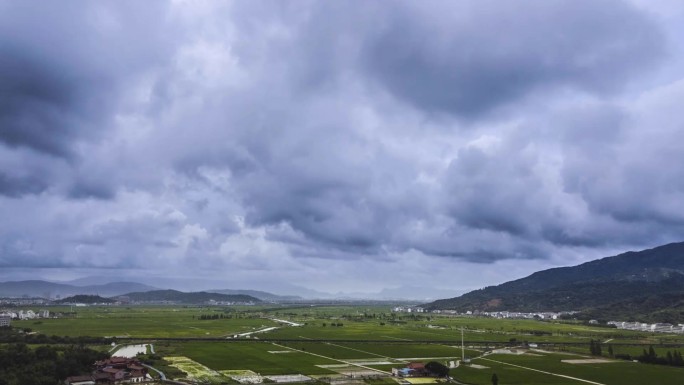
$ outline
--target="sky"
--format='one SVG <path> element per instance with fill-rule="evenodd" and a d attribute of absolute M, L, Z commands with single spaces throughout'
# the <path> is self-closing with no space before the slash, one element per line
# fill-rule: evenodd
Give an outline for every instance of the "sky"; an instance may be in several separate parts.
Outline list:
<path fill-rule="evenodd" d="M 0 280 L 46 279 L 53 280 L 135 281 L 188 290 L 218 288 L 275 290 L 288 294 L 304 288 L 331 293 L 412 292 L 448 296 L 522 277 L 537 271 L 684 240 L 684 3 L 675 0 L 509 1 L 164 1 L 0 1 Z"/>

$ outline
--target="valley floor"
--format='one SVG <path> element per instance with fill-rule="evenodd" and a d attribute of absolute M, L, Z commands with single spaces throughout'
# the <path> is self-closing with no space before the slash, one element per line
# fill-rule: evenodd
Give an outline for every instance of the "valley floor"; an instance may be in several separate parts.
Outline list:
<path fill-rule="evenodd" d="M 139 346 L 130 351 L 145 353 L 139 357 L 175 380 L 215 383 L 283 382 L 368 383 L 420 383 L 446 381 L 442 379 L 391 377 L 392 369 L 404 367 L 409 363 L 435 361 L 451 367 L 450 375 L 454 382 L 466 384 L 491 384 L 491 377 L 495 372 L 501 384 L 562 384 L 629 385 L 677 383 L 684 375 L 684 368 L 646 364 L 614 359 L 609 354 L 636 357 L 652 346 L 655 354 L 662 357 L 669 351 L 682 350 L 684 339 L 676 335 L 658 335 L 590 326 L 576 323 L 557 323 L 528 320 L 506 320 L 391 313 L 388 307 L 285 307 L 276 305 L 269 307 L 174 307 L 170 306 L 136 307 L 89 307 L 80 309 L 74 318 L 43 319 L 38 322 L 16 322 L 14 327 L 31 329 L 38 334 L 80 336 L 109 336 L 120 345 L 152 345 L 143 349 Z M 592 340 L 603 345 L 602 356 L 590 356 L 589 345 Z M 225 316 L 219 320 L 199 316 L 219 313 Z M 462 327 L 465 349 L 460 348 Z M 120 347 L 119 352 L 128 352 L 128 348 Z"/>

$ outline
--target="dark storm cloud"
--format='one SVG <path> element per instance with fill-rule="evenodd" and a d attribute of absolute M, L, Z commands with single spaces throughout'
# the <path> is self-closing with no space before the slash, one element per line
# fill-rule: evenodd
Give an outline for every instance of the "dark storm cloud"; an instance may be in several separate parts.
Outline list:
<path fill-rule="evenodd" d="M 516 148 L 510 152 L 500 151 L 493 155 L 487 155 L 482 149 L 470 149 L 460 150 L 457 160 L 451 163 L 445 181 L 447 191 L 444 202 L 455 219 L 464 225 L 473 228 L 504 232 L 524 237 L 530 233 L 530 223 L 526 218 L 530 216 L 539 217 L 538 213 L 529 213 L 540 205 L 536 196 L 541 193 L 541 180 L 531 171 L 537 161 L 523 155 L 524 148 Z M 524 212 L 529 215 L 519 215 Z"/>
<path fill-rule="evenodd" d="M 591 240 L 607 242 L 644 242 L 650 239 L 676 239 L 684 228 L 684 214 L 677 204 L 684 198 L 683 169 L 674 165 L 684 160 L 676 144 L 684 138 L 681 127 L 684 122 L 675 112 L 677 108 L 672 103 L 684 95 L 684 88 L 680 81 L 643 94 L 641 98 L 620 108 L 600 104 L 594 107 L 578 107 L 560 115 L 559 131 L 563 133 L 560 149 L 564 162 L 559 172 L 565 191 L 580 197 L 590 211 L 600 218 L 620 224 L 622 231 L 614 232 L 614 225 L 596 229 Z"/>
<path fill-rule="evenodd" d="M 375 79 L 397 96 L 422 109 L 467 117 L 477 116 L 526 96 L 534 91 L 549 92 L 555 87 L 567 87 L 596 92 L 614 91 L 623 87 L 630 77 L 648 67 L 663 53 L 663 39 L 653 22 L 624 2 L 610 1 L 584 2 L 552 1 L 529 1 L 517 2 L 479 1 L 475 2 L 426 2 L 434 7 L 425 7 L 425 2 L 408 4 L 378 21 L 378 28 L 366 44 L 364 58 L 366 67 Z"/>
<path fill-rule="evenodd" d="M 80 140 L 97 138 L 109 123 L 110 115 L 118 105 L 120 92 L 126 85 L 123 79 L 144 68 L 154 67 L 157 60 L 163 58 L 165 48 L 158 29 L 149 20 L 163 21 L 165 17 L 165 4 L 158 2 L 146 2 L 90 3 L 86 4 L 71 1 L 56 3 L 26 1 L 17 3 L 3 2 L 0 6 L 0 95 L 0 142 L 12 147 L 25 147 L 55 156 L 69 158 L 74 156 L 74 145 Z"/>
<path fill-rule="evenodd" d="M 629 118 L 618 121 L 588 116 L 589 120 L 602 132 L 593 143 L 584 143 L 577 141 L 566 141 L 564 148 L 566 161 L 562 170 L 562 176 L 567 190 L 580 195 L 592 210 L 627 224 L 651 227 L 653 234 L 662 231 L 652 227 L 656 223 L 678 232 L 684 225 L 684 213 L 678 209 L 678 202 L 684 198 L 684 169 L 675 165 L 684 160 L 677 144 L 684 138 L 681 119 L 673 113 L 677 110 L 670 102 L 684 96 L 684 86 L 679 82 L 642 99 L 641 105 L 631 109 Z M 609 140 L 601 140 L 601 135 L 607 135 Z M 574 124 L 572 126 L 581 128 L 584 124 Z"/>
<path fill-rule="evenodd" d="M 415 182 L 423 167 L 403 154 L 387 151 L 377 139 L 369 139 L 351 127 L 358 123 L 349 118 L 357 104 L 376 103 L 384 90 L 416 107 L 416 113 L 430 116 L 436 111 L 467 119 L 474 126 L 482 115 L 501 106 L 518 103 L 523 111 L 528 97 L 574 90 L 608 98 L 659 61 L 664 51 L 664 39 L 652 19 L 623 2 L 605 1 L 589 3 L 569 2 L 519 3 L 481 2 L 451 3 L 447 2 L 403 3 L 387 8 L 376 3 L 332 4 L 280 3 L 273 7 L 261 1 L 237 5 L 235 24 L 242 33 L 230 44 L 237 61 L 252 73 L 252 87 L 239 96 L 217 95 L 230 110 L 204 117 L 206 125 L 223 127 L 213 141 L 201 141 L 202 152 L 186 156 L 177 168 L 190 175 L 203 165 L 223 165 L 231 171 L 231 188 L 245 205 L 247 223 L 255 227 L 288 223 L 324 254 L 330 249 L 372 254 L 413 249 L 429 254 L 491 261 L 506 258 L 540 258 L 549 250 L 536 244 L 544 241 L 561 246 L 595 245 L 598 241 L 583 229 L 592 213 L 578 219 L 574 213 L 577 209 L 541 171 L 548 159 L 537 147 L 559 138 L 535 138 L 535 126 L 529 136 L 519 135 L 498 149 L 462 148 L 446 155 L 455 158 L 446 172 L 435 177 L 441 188 Z M 568 116 L 569 129 L 561 140 L 582 145 L 582 141 L 606 145 L 612 135 L 602 128 L 613 123 L 608 116 L 576 128 Z M 482 251 L 481 242 L 492 242 L 501 234 L 512 238 L 507 243 L 508 251 L 490 246 Z M 411 233 L 412 227 L 425 223 L 435 227 L 428 233 Z M 389 142 L 406 134 L 389 129 L 382 132 Z M 198 128 L 198 136 L 215 136 L 219 130 Z"/>
<path fill-rule="evenodd" d="M 373 155 L 357 152 L 351 142 L 342 147 L 338 144 L 348 141 L 327 130 L 321 130 L 317 133 L 310 133 L 291 151 L 271 153 L 272 159 L 262 164 L 262 172 L 250 174 L 240 186 L 245 195 L 249 215 L 248 220 L 255 225 L 288 223 L 311 239 L 342 249 L 360 251 L 373 251 L 383 240 L 388 224 L 386 208 L 369 189 L 371 181 L 382 176 L 374 175 L 374 171 L 363 166 L 367 162 L 373 162 Z M 389 165 L 375 164 L 377 168 Z M 349 158 L 360 157 L 354 161 Z"/>
<path fill-rule="evenodd" d="M 326 267 L 332 271 L 322 279 L 332 282 L 358 270 L 359 260 L 386 273 L 388 280 L 420 275 L 427 262 L 500 264 L 510 260 L 533 264 L 594 250 L 621 249 L 677 239 L 683 222 L 682 195 L 681 114 L 671 101 L 684 98 L 678 88 L 648 90 L 665 58 L 667 32 L 649 14 L 625 2 L 501 1 L 423 2 L 280 2 L 253 1 L 222 3 L 166 2 L 62 3 L 0 2 L 0 214 L 14 221 L 0 224 L 1 266 L 20 266 L 23 257 L 31 266 L 89 266 L 107 268 L 156 264 L 177 275 L 195 271 L 240 275 L 250 271 L 298 280 Z"/>
<path fill-rule="evenodd" d="M 27 194 L 37 194 L 41 193 L 47 189 L 47 185 L 45 181 L 39 177 L 33 176 L 16 176 L 10 175 L 0 172 L 0 195 L 4 195 L 10 197 L 18 197 Z"/>
<path fill-rule="evenodd" d="M 11 146 L 25 146 L 57 156 L 68 156 L 70 140 L 79 122 L 67 113 L 72 100 L 73 86 L 58 73 L 54 73 L 47 63 L 40 63 L 40 58 L 23 58 L 24 53 L 19 49 L 9 47 L 6 42 L 0 44 L 0 49 L 3 53 L 0 64 L 0 140 Z"/>
<path fill-rule="evenodd" d="M 69 188 L 68 197 L 75 199 L 84 199 L 88 198 L 101 199 L 111 199 L 115 197 L 115 191 L 113 191 L 112 187 L 103 183 L 95 181 L 78 181 Z"/>

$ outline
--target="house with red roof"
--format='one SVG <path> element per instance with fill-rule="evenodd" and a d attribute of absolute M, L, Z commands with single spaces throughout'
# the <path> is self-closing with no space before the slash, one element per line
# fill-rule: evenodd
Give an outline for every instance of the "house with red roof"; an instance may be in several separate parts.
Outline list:
<path fill-rule="evenodd" d="M 133 383 L 141 383 L 153 381 L 146 368 L 136 359 L 121 357 L 113 357 L 94 363 L 94 371 L 89 376 L 76 376 L 67 378 L 65 385 L 115 385 Z"/>

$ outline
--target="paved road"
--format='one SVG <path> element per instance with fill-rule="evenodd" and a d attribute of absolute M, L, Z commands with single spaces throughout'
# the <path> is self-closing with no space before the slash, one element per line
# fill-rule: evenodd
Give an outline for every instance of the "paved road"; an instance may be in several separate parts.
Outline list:
<path fill-rule="evenodd" d="M 167 379 L 164 373 L 157 369 L 151 366 L 146 364 L 141 364 L 145 367 L 158 373 L 159 374 L 162 381 L 166 381 Z"/>

